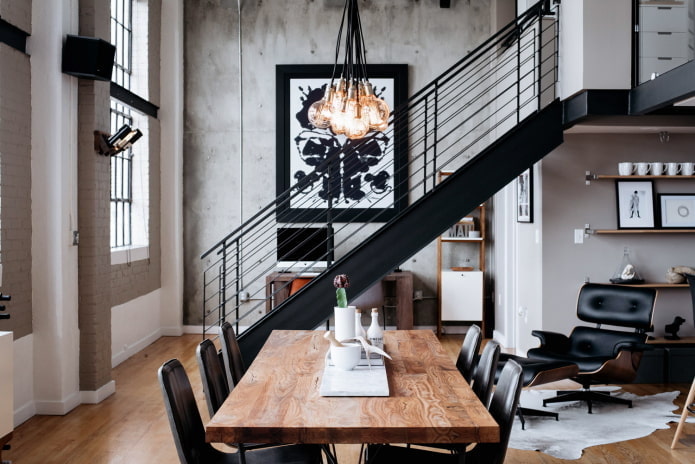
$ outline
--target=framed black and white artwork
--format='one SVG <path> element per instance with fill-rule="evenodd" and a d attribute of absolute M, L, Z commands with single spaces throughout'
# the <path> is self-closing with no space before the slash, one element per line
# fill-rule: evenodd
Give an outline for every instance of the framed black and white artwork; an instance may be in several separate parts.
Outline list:
<path fill-rule="evenodd" d="M 407 65 L 367 65 L 367 74 L 377 96 L 385 100 L 392 112 L 393 123 L 385 132 L 371 132 L 362 140 L 350 140 L 327 129 L 316 128 L 308 120 L 308 108 L 323 97 L 333 72 L 333 65 L 278 65 L 276 69 L 277 109 L 276 121 L 277 135 L 276 189 L 279 200 L 277 222 L 354 222 L 386 222 L 407 205 L 407 118 L 393 110 L 407 99 Z M 341 75 L 339 66 L 336 75 Z"/>
<path fill-rule="evenodd" d="M 695 194 L 659 194 L 660 216 L 660 223 L 662 228 L 671 228 L 688 229 L 695 228 Z"/>
<path fill-rule="evenodd" d="M 517 222 L 524 223 L 533 223 L 533 171 L 531 167 L 519 175 L 516 180 L 517 216 Z"/>
<path fill-rule="evenodd" d="M 653 181 L 641 181 L 621 180 L 616 182 L 616 189 L 618 217 L 618 229 L 648 229 L 655 228 Z"/>

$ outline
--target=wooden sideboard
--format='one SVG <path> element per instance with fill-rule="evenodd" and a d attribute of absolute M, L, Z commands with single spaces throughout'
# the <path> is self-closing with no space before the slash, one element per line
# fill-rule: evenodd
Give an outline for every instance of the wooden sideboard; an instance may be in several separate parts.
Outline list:
<path fill-rule="evenodd" d="M 380 280 L 385 295 L 389 295 L 393 293 L 392 298 L 395 298 L 396 314 L 396 323 L 397 329 L 409 330 L 413 328 L 413 279 L 412 272 L 408 271 L 391 272 Z M 274 272 L 266 276 L 266 312 L 270 311 L 289 297 L 291 282 L 298 278 L 302 279 L 307 277 L 289 272 Z M 394 290 L 390 291 L 390 286 L 394 286 Z"/>

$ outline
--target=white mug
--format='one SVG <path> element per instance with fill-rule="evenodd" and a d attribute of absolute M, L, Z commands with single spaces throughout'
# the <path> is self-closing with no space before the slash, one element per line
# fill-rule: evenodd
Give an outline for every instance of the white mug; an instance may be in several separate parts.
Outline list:
<path fill-rule="evenodd" d="M 335 367 L 341 370 L 351 370 L 360 363 L 362 346 L 358 343 L 345 343 L 340 347 L 331 345 L 330 349 L 331 359 Z"/>
<path fill-rule="evenodd" d="M 670 176 L 674 176 L 679 174 L 681 170 L 681 165 L 678 163 L 672 162 L 668 162 L 670 163 L 666 163 L 666 174 Z"/>
<path fill-rule="evenodd" d="M 691 162 L 685 162 L 681 163 L 681 174 L 684 175 L 693 175 L 695 168 L 695 163 Z"/>
<path fill-rule="evenodd" d="M 664 167 L 665 167 L 663 162 L 652 162 L 651 165 L 651 171 L 652 175 L 657 176 L 662 175 L 664 172 Z"/>
<path fill-rule="evenodd" d="M 635 167 L 633 163 L 631 162 L 620 162 L 622 163 L 618 163 L 618 169 L 619 175 L 624 176 L 630 175 L 633 174 Z"/>
<path fill-rule="evenodd" d="M 648 174 L 651 166 L 650 163 L 644 162 L 638 162 L 640 163 L 636 163 L 636 171 L 637 175 L 642 175 L 640 176 L 646 175 Z"/>

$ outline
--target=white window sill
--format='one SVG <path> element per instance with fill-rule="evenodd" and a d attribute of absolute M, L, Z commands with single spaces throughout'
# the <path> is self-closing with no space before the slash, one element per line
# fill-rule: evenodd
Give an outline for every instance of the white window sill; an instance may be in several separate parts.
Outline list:
<path fill-rule="evenodd" d="M 116 265 L 135 262 L 147 259 L 149 256 L 149 246 L 133 246 L 129 247 L 112 248 L 111 255 L 111 265 Z"/>

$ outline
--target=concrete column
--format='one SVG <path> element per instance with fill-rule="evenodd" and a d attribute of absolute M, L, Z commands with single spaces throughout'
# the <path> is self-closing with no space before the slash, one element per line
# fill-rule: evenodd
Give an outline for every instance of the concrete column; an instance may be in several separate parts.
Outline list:
<path fill-rule="evenodd" d="M 161 55 L 161 102 L 168 102 L 160 108 L 161 136 L 161 230 L 162 268 L 161 285 L 162 289 L 161 308 L 161 326 L 163 335 L 178 335 L 182 334 L 183 310 L 183 153 L 183 81 L 184 77 L 183 64 L 183 0 L 162 2 Z"/>

